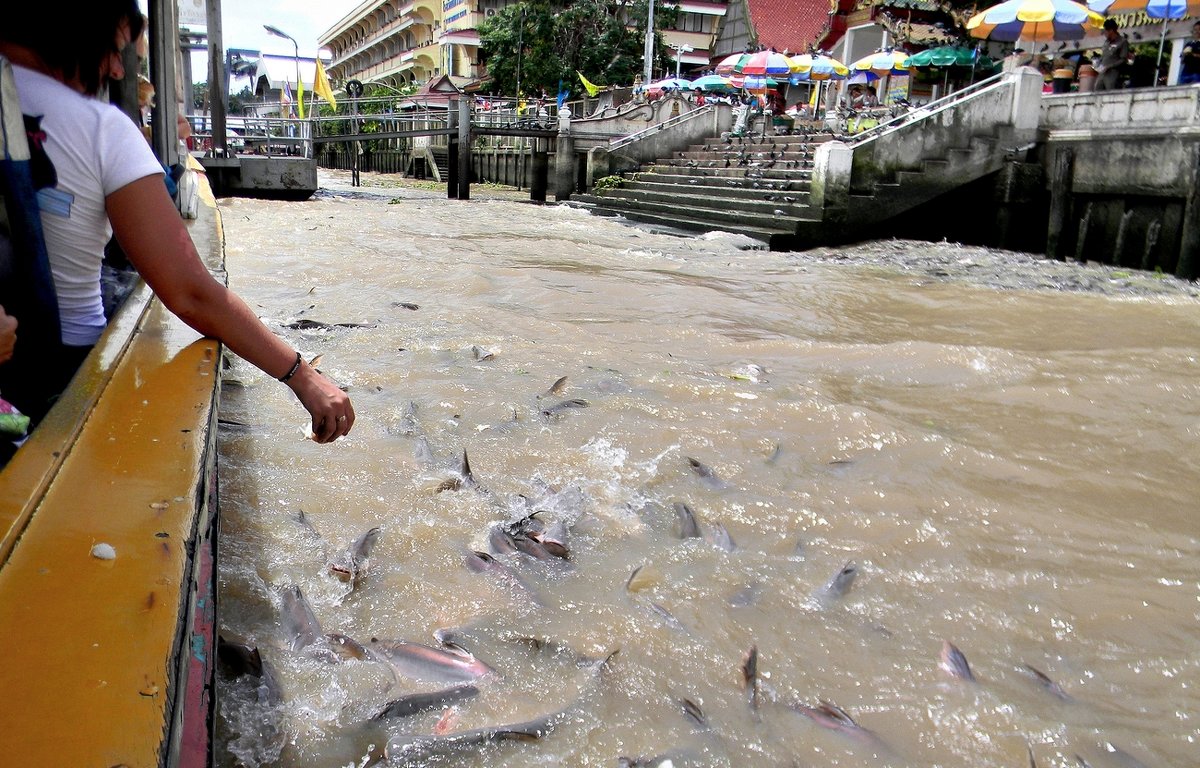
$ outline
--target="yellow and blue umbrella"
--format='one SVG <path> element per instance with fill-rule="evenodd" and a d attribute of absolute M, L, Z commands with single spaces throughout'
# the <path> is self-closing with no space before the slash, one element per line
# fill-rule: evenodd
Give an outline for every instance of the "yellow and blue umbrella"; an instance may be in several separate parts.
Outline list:
<path fill-rule="evenodd" d="M 840 61 L 828 56 L 817 54 L 804 54 L 791 57 L 792 69 L 790 80 L 793 84 L 806 81 L 837 80 L 845 79 L 849 74 L 849 68 Z"/>
<path fill-rule="evenodd" d="M 909 75 L 909 55 L 902 51 L 894 50 L 876 52 L 856 61 L 849 65 L 850 72 L 871 72 L 879 76 L 892 75 Z"/>
<path fill-rule="evenodd" d="M 1089 0 L 1087 5 L 1090 10 L 1104 15 L 1127 14 L 1143 12 L 1148 18 L 1163 20 L 1155 78 L 1156 84 L 1162 60 L 1168 21 L 1186 18 L 1190 16 L 1200 16 L 1200 0 Z"/>
<path fill-rule="evenodd" d="M 1103 21 L 1102 16 L 1085 6 L 1071 0 L 1008 0 L 974 15 L 966 24 L 966 28 L 972 37 L 990 40 L 1014 42 L 1018 40 L 1039 41 L 1059 41 L 1084 39 L 1091 30 L 1101 28 Z"/>
<path fill-rule="evenodd" d="M 1155 19 L 1180 19 L 1200 15 L 1200 0 L 1091 0 L 1086 4 L 1090 10 L 1104 15 L 1108 15 L 1143 12 L 1149 17 Z"/>

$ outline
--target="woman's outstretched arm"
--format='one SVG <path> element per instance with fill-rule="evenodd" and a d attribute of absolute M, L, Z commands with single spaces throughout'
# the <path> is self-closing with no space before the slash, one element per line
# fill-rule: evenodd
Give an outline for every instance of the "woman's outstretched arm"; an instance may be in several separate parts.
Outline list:
<path fill-rule="evenodd" d="M 159 176 L 146 176 L 117 190 L 106 197 L 106 208 L 117 240 L 144 280 L 171 311 L 199 333 L 218 339 L 234 352 L 274 378 L 286 377 L 297 363 L 298 353 L 272 333 L 239 297 L 211 276 L 199 257 L 176 208 Z M 348 395 L 303 360 L 286 382 L 312 417 L 312 430 L 317 442 L 328 443 L 348 433 L 356 418 Z"/>

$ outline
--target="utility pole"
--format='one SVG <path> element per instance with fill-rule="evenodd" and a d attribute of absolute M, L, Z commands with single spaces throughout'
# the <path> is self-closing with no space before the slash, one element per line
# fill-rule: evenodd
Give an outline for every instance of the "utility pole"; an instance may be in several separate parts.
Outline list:
<path fill-rule="evenodd" d="M 522 3 L 521 12 L 521 21 L 518 34 L 518 56 L 516 76 L 516 104 L 514 113 L 519 115 L 520 111 L 521 97 L 521 75 L 523 52 L 523 33 L 525 25 L 526 15 L 526 7 Z"/>
<path fill-rule="evenodd" d="M 648 19 L 645 39 L 644 56 L 644 63 L 643 81 L 647 88 L 652 80 L 653 61 L 655 50 L 655 39 L 654 16 L 655 0 L 648 0 Z"/>

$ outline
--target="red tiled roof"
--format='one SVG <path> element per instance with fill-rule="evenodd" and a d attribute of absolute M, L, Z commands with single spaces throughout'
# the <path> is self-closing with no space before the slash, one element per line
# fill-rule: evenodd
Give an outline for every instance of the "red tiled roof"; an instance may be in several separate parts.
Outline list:
<path fill-rule="evenodd" d="M 750 18 L 758 44 L 764 48 L 770 48 L 793 55 L 805 52 L 811 44 L 818 42 L 828 22 L 831 8 L 829 0 L 745 0 L 749 9 Z"/>

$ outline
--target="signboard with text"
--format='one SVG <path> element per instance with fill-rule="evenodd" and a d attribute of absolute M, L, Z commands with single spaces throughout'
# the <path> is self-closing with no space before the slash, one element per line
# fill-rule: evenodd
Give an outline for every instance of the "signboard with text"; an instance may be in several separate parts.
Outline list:
<path fill-rule="evenodd" d="M 178 22 L 180 26 L 194 27 L 196 26 L 207 27 L 207 17 L 205 0 L 177 0 L 178 8 Z"/>

